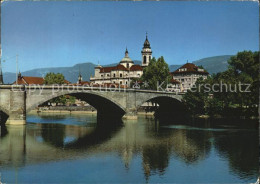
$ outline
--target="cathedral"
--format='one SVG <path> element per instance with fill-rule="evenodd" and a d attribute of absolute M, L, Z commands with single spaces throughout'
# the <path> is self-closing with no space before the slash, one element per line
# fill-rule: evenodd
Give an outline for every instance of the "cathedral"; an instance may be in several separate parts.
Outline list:
<path fill-rule="evenodd" d="M 152 57 L 152 52 L 149 41 L 146 34 L 146 38 L 141 52 L 142 56 L 142 63 L 143 64 L 139 65 L 134 64 L 134 63 L 129 56 L 129 54 L 127 48 L 126 49 L 124 58 L 120 61 L 118 65 L 110 67 L 103 67 L 99 65 L 95 67 L 95 72 L 94 77 L 90 77 L 90 82 L 96 84 L 118 84 L 128 86 L 130 86 L 130 84 L 133 79 L 137 79 L 141 77 L 142 76 L 144 67 L 148 66 L 150 61 Z"/>

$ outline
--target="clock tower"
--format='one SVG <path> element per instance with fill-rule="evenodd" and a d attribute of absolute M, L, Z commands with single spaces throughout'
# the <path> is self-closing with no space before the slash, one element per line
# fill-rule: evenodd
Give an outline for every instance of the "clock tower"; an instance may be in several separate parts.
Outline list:
<path fill-rule="evenodd" d="M 146 39 L 144 43 L 142 51 L 141 50 L 142 56 L 142 66 L 144 67 L 148 66 L 150 61 L 152 57 L 152 52 L 149 41 L 148 42 L 147 32 L 146 35 Z"/>

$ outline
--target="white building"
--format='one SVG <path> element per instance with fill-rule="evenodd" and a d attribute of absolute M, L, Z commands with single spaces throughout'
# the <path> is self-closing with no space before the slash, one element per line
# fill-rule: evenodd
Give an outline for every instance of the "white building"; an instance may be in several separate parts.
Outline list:
<path fill-rule="evenodd" d="M 176 89 L 182 92 L 186 92 L 189 89 L 194 85 L 198 78 L 202 77 L 204 81 L 208 77 L 209 73 L 205 70 L 199 67 L 192 63 L 187 63 L 185 64 L 175 71 L 171 73 L 173 77 L 174 82 Z"/>
<path fill-rule="evenodd" d="M 141 50 L 142 56 L 142 65 L 135 65 L 134 63 L 129 56 L 128 50 L 126 49 L 125 53 L 125 57 L 120 61 L 118 65 L 111 67 L 103 67 L 99 65 L 95 68 L 95 72 L 94 77 L 90 77 L 90 82 L 94 83 L 95 84 L 111 84 L 111 83 L 115 84 L 119 84 L 129 86 L 132 79 L 137 79 L 141 77 L 143 73 L 143 68 L 149 65 L 149 63 L 152 57 L 152 51 L 146 34 L 146 39 L 144 43 L 142 51 Z"/>

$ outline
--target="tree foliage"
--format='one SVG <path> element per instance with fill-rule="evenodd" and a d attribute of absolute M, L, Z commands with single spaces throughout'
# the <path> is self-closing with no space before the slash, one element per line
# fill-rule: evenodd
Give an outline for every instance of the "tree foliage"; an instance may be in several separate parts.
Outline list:
<path fill-rule="evenodd" d="M 223 116 L 244 116 L 246 117 L 257 116 L 258 112 L 259 96 L 259 52 L 243 51 L 244 52 L 239 52 L 228 61 L 229 66 L 228 70 L 213 75 L 205 80 L 198 80 L 194 88 L 193 88 L 184 95 L 184 101 L 186 105 L 190 110 L 194 114 L 203 114 L 214 115 L 219 114 Z M 205 91 L 205 86 L 209 85 L 210 91 Z M 247 89 L 248 85 L 250 87 Z"/>
<path fill-rule="evenodd" d="M 56 74 L 51 72 L 49 74 L 48 72 L 44 78 L 44 84 L 50 85 L 54 84 L 58 84 L 60 85 L 65 83 L 65 78 L 63 74 L 59 73 Z M 66 97 L 65 95 L 58 97 L 51 100 L 49 101 L 52 103 L 62 104 L 64 105 L 68 103 L 70 104 L 74 104 L 75 102 L 75 97 L 69 96 L 70 97 Z"/>
<path fill-rule="evenodd" d="M 150 60 L 149 64 L 144 70 L 143 74 L 140 80 L 149 85 L 145 86 L 143 87 L 156 90 L 158 86 L 158 84 L 162 86 L 161 87 L 165 88 L 171 79 L 171 77 L 168 65 L 165 61 L 163 57 L 162 55 L 161 57 L 156 60 L 154 57 Z M 164 83 L 163 84 L 163 85 L 160 84 Z"/>
<path fill-rule="evenodd" d="M 59 73 L 56 74 L 51 72 L 49 73 L 47 73 L 44 78 L 44 84 L 50 85 L 53 84 L 64 84 L 65 82 L 65 78 L 63 74 Z"/>

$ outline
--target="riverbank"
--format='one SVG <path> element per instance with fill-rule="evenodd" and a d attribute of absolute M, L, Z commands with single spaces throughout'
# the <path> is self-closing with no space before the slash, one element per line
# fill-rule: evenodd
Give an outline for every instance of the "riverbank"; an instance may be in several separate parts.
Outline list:
<path fill-rule="evenodd" d="M 61 110 L 38 110 L 34 109 L 36 110 L 32 110 L 28 113 L 32 114 L 45 113 L 57 113 L 72 114 L 97 114 L 97 111 L 77 111 Z"/>
<path fill-rule="evenodd" d="M 40 110 L 34 109 L 36 110 L 32 110 L 28 113 L 31 114 L 47 113 L 54 113 L 69 114 L 97 114 L 97 111 L 96 110 L 92 111 L 93 110 L 88 110 L 84 111 L 80 110 L 77 111 L 77 110 L 72 111 L 68 110 Z M 142 115 L 153 116 L 154 114 L 154 112 L 137 112 L 138 115 Z"/>

